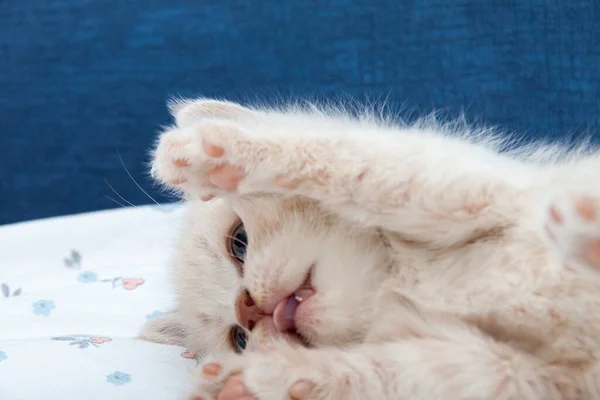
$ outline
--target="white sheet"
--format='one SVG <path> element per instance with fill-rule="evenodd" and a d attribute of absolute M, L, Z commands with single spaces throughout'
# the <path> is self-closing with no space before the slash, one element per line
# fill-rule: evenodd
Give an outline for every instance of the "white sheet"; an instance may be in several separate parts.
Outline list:
<path fill-rule="evenodd" d="M 182 348 L 152 344 L 135 339 L 146 320 L 171 308 L 173 303 L 168 277 L 168 265 L 175 237 L 184 210 L 182 206 L 167 205 L 131 208 L 36 221 L 0 227 L 0 400 L 58 399 L 123 399 L 164 400 L 185 398 L 190 380 L 190 370 L 197 365 Z"/>

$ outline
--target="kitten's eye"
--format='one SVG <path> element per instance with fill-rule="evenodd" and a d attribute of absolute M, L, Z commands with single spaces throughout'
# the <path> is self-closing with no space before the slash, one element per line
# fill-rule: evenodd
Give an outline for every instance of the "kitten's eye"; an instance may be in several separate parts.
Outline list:
<path fill-rule="evenodd" d="M 246 347 L 247 341 L 248 339 L 245 330 L 238 325 L 234 325 L 230 330 L 230 341 L 233 348 L 236 353 L 242 353 Z"/>
<path fill-rule="evenodd" d="M 241 263 L 244 263 L 245 256 L 246 252 L 247 242 L 247 235 L 243 224 L 241 222 L 232 232 L 229 237 L 229 245 L 230 253 L 235 259 Z"/>

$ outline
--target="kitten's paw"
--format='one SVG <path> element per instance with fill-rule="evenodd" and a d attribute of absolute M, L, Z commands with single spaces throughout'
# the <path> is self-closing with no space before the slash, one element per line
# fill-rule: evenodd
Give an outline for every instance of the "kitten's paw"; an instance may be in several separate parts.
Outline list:
<path fill-rule="evenodd" d="M 551 204 L 549 208 L 549 216 L 546 228 L 547 233 L 562 255 L 566 266 L 569 270 L 591 276 L 600 279 L 600 194 L 581 191 L 579 192 L 568 192 L 557 197 Z"/>
<path fill-rule="evenodd" d="M 240 194 L 284 192 L 296 188 L 300 183 L 310 182 L 318 184 L 327 180 L 330 167 L 326 157 L 318 157 L 326 148 L 322 143 L 283 138 L 272 132 L 266 134 L 245 130 L 237 122 L 221 120 L 209 120 L 200 122 L 191 127 L 169 130 L 161 136 L 156 151 L 152 170 L 153 176 L 168 187 L 175 188 L 187 194 L 198 194 L 206 199 L 219 194 Z"/>
<path fill-rule="evenodd" d="M 219 188 L 210 182 L 209 173 L 220 165 L 205 150 L 199 132 L 204 129 L 221 130 L 231 129 L 231 123 L 216 121 L 214 122 L 205 122 L 192 128 L 186 128 L 180 129 L 176 127 L 168 130 L 161 135 L 154 154 L 151 173 L 154 178 L 166 187 L 189 196 L 208 198 L 212 197 Z"/>
<path fill-rule="evenodd" d="M 320 399 L 329 398 L 334 399 L 348 398 L 335 396 L 335 384 L 339 383 L 331 376 L 333 371 L 328 368 L 328 357 L 303 349 L 295 349 L 288 346 L 277 346 L 277 348 L 266 352 L 254 352 L 239 356 L 231 356 L 214 361 L 204 366 L 202 372 L 195 396 L 209 400 L 238 400 L 242 399 L 275 400 L 288 399 L 297 400 Z"/>

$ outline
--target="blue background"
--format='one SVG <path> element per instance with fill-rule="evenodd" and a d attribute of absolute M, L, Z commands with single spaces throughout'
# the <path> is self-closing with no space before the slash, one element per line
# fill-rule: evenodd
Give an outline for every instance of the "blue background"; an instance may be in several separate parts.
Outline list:
<path fill-rule="evenodd" d="M 469 121 L 491 123 L 530 137 L 570 138 L 600 132 L 600 1 L 596 0 L 296 0 L 292 1 L 270 0 L 0 0 L 0 223 L 115 207 L 104 195 L 116 197 L 104 180 L 135 205 L 151 202 L 127 176 L 118 154 L 135 179 L 157 200 L 165 201 L 145 174 L 149 150 L 159 126 L 170 121 L 163 102 L 170 95 L 224 96 L 236 100 L 296 96 L 324 98 L 351 96 L 360 100 L 388 98 L 394 108 L 403 107 L 418 116 L 440 108 L 451 118 L 465 112 Z"/>

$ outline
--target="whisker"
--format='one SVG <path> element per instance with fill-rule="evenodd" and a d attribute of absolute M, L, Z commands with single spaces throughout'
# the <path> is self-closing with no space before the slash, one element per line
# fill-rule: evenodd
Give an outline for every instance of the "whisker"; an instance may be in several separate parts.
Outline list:
<path fill-rule="evenodd" d="M 123 204 L 111 197 L 107 195 L 104 195 L 104 197 L 108 199 L 121 206 L 122 207 L 127 208 L 127 206 Z"/>
<path fill-rule="evenodd" d="M 161 205 L 160 204 L 142 188 L 133 177 L 126 167 L 120 154 L 119 150 L 117 150 L 117 153 L 121 164 L 128 175 L 129 177 L 140 190 L 151 200 L 157 205 Z"/>
<path fill-rule="evenodd" d="M 224 237 L 235 241 L 240 244 L 245 245 L 246 245 L 247 247 L 248 243 L 242 240 L 237 238 L 230 235 L 224 235 Z"/>
<path fill-rule="evenodd" d="M 117 192 L 109 182 L 105 179 L 104 180 L 105 182 L 114 193 L 123 201 L 132 207 L 136 207 L 136 206 L 127 200 Z"/>

